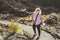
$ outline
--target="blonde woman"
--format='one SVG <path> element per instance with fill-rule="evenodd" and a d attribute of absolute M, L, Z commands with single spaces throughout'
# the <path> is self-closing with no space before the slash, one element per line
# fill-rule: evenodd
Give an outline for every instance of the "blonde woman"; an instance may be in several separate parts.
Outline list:
<path fill-rule="evenodd" d="M 37 39 L 39 39 L 40 35 L 40 28 L 42 20 L 41 19 L 41 9 L 40 8 L 36 8 L 32 15 L 33 25 L 33 29 L 34 33 L 33 37 L 37 36 L 36 35 L 36 29 L 37 27 L 38 35 Z"/>

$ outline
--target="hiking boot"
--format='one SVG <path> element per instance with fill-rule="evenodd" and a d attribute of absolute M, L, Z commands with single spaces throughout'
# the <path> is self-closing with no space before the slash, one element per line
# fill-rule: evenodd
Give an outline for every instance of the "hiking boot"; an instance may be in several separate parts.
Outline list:
<path fill-rule="evenodd" d="M 38 34 L 35 33 L 32 38 L 33 38 Z"/>
<path fill-rule="evenodd" d="M 38 36 L 36 40 L 39 40 L 39 36 Z"/>

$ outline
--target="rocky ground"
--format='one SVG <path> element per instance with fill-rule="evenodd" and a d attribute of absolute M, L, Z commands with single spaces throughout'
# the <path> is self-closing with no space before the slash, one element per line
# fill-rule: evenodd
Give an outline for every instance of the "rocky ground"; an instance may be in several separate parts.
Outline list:
<path fill-rule="evenodd" d="M 33 36 L 34 33 L 33 30 L 31 26 L 28 26 L 28 25 L 19 24 L 19 27 L 23 29 L 25 33 L 24 35 L 20 35 L 21 31 L 20 32 L 18 31 L 18 33 L 15 33 L 16 31 L 14 30 L 15 32 L 13 32 L 11 33 L 11 31 L 6 31 L 6 30 L 3 32 L 3 35 L 1 35 L 2 36 L 1 39 L 5 40 L 5 39 L 8 40 L 9 39 L 9 40 L 34 40 L 30 38 Z M 41 36 L 40 37 L 39 40 L 55 40 L 54 37 L 49 34 L 50 34 L 42 30 L 41 32 Z M 1 26 L 3 24 L 7 25 L 7 24 L 10 24 L 10 22 L 9 21 L 2 21 L 0 20 Z M 6 26 L 6 27 L 8 27 L 8 26 Z M 3 28 L 3 30 L 5 29 Z M 13 29 L 11 28 L 11 30 Z M 23 36 L 22 38 L 21 36 Z M 9 29 L 9 28 L 6 28 Z M 1 33 L 2 34 L 2 32 Z M 8 35 L 8 34 L 10 34 Z M 4 36 L 4 35 L 6 35 Z M 15 38 L 17 38 L 15 39 Z M 11 26 L 11 25 L 10 25 Z M 5 27 L 5 26 L 4 26 Z M 13 27 L 13 26 L 12 26 Z M 17 26 L 18 27 L 18 26 Z M 15 27 L 14 27 L 15 28 Z M 6 31 L 6 32 L 5 32 Z M 9 33 L 10 32 L 10 33 Z M 19 33 L 19 34 L 18 33 Z M 25 36 L 24 36 L 25 35 Z M 35 39 L 35 38 L 34 38 Z"/>

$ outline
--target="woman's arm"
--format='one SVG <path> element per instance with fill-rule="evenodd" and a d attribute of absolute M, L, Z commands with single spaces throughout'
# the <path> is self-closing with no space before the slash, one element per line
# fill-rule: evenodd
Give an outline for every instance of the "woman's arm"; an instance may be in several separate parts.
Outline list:
<path fill-rule="evenodd" d="M 32 21 L 34 21 L 33 18 L 33 14 L 30 16 L 32 17 Z"/>
<path fill-rule="evenodd" d="M 42 15 L 40 13 L 40 17 L 42 23 Z"/>

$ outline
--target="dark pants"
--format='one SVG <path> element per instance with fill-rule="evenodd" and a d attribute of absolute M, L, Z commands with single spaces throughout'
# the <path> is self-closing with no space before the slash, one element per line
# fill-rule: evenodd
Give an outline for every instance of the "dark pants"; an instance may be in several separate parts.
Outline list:
<path fill-rule="evenodd" d="M 33 29 L 34 33 L 36 33 L 36 29 L 34 28 L 37 28 L 38 34 L 40 37 L 40 30 L 41 24 L 37 25 L 33 24 Z"/>

